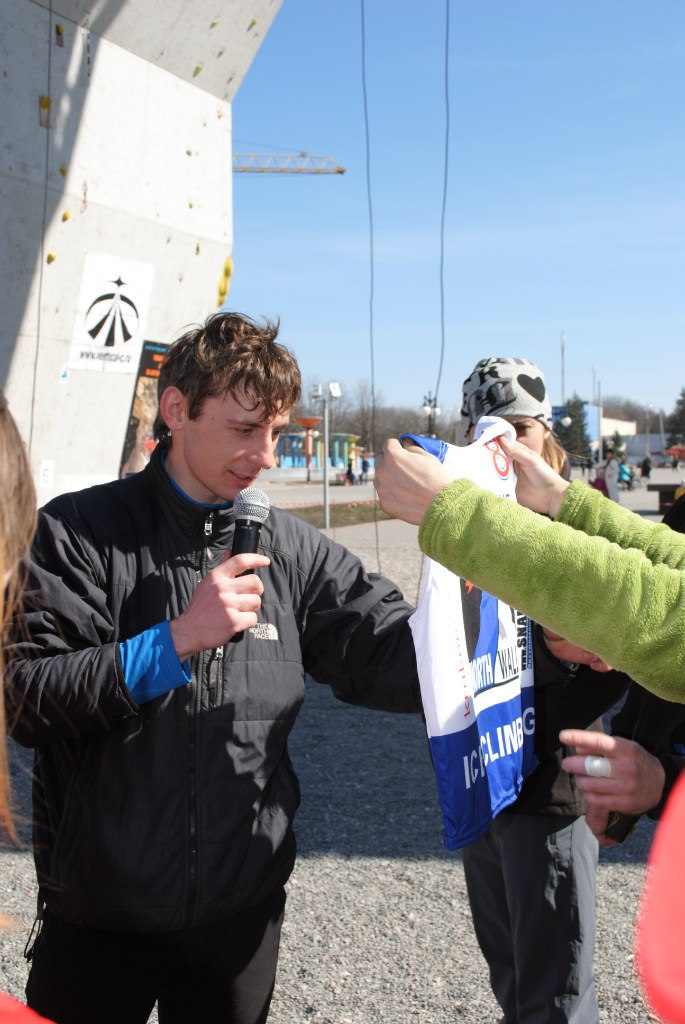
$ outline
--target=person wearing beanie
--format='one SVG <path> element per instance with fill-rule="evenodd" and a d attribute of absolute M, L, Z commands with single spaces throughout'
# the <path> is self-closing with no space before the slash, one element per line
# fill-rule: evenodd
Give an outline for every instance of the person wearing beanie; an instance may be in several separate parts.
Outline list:
<path fill-rule="evenodd" d="M 560 728 L 602 729 L 600 716 L 610 709 L 625 692 L 631 681 L 599 659 L 586 665 L 587 653 L 537 625 L 533 626 L 535 678 L 535 748 L 539 764 L 524 781 L 518 798 L 496 817 L 485 834 L 462 849 L 468 896 L 477 940 L 489 968 L 492 989 L 504 1013 L 503 1024 L 536 1024 L 540 1021 L 597 1024 L 599 1016 L 594 973 L 596 871 L 599 841 L 593 831 L 604 833 L 606 814 L 586 820 L 583 794 L 574 777 L 562 769 L 562 759 L 574 752 L 559 740 Z M 544 458 L 555 471 L 568 478 L 571 472 L 565 452 L 553 434 L 552 412 L 543 372 L 526 358 L 490 357 L 480 360 L 463 383 L 462 416 L 467 441 L 481 415 L 499 416 L 515 426 L 518 441 Z M 598 686 L 597 671 L 605 673 Z"/>
<path fill-rule="evenodd" d="M 461 417 L 467 438 L 481 415 L 498 416 L 510 422 L 516 427 L 517 439 L 539 453 L 557 471 L 568 478 L 570 470 L 566 454 L 554 436 L 552 412 L 543 372 L 534 364 L 523 358 L 505 357 L 488 357 L 479 361 L 463 383 Z"/>
<path fill-rule="evenodd" d="M 456 574 L 595 651 L 638 679 L 611 728 L 625 715 L 629 700 L 642 705 L 627 733 L 616 728 L 616 736 L 565 728 L 559 739 L 577 750 L 563 763 L 584 793 L 596 833 L 601 810 L 606 824 L 610 810 L 658 818 L 668 798 L 652 853 L 636 942 L 636 957 L 647 1001 L 664 1020 L 685 1024 L 685 976 L 682 969 L 685 920 L 679 895 L 684 830 L 685 788 L 682 777 L 685 643 L 685 542 L 675 534 L 685 532 L 685 496 L 675 503 L 659 525 L 599 495 L 579 480 L 565 482 L 534 452 L 519 442 L 502 440 L 503 450 L 516 466 L 518 505 L 500 498 L 466 478 L 453 479 L 436 460 L 422 452 L 406 451 L 395 438 L 387 440 L 376 466 L 376 487 L 383 512 L 419 526 L 420 550 Z M 539 953 L 539 973 L 553 969 L 556 945 Z M 540 1005 L 535 1021 L 570 1019 L 561 1011 L 550 1014 Z M 500 885 L 499 910 L 506 922 L 510 911 Z M 649 794 L 648 778 L 653 778 L 656 761 L 657 787 Z M 579 660 L 589 663 L 597 657 L 581 651 Z M 599 675 L 595 684 L 600 689 L 609 677 Z M 559 656 L 561 642 L 551 642 Z"/>

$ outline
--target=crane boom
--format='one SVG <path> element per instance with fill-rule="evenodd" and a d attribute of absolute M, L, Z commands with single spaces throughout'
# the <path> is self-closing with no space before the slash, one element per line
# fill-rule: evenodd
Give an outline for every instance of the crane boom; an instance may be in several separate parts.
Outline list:
<path fill-rule="evenodd" d="M 232 163 L 232 169 L 234 173 L 289 173 L 312 174 L 345 174 L 345 169 L 337 164 L 328 156 L 320 156 L 303 153 L 297 154 L 233 154 Z"/>

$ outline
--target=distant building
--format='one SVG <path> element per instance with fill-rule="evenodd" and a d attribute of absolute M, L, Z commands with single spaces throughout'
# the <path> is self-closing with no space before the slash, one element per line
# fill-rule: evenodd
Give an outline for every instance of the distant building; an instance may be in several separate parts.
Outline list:
<path fill-rule="evenodd" d="M 606 417 L 602 416 L 602 422 L 601 432 L 604 439 L 609 440 L 616 432 L 625 440 L 629 437 L 635 436 L 637 432 L 637 424 L 633 421 L 628 421 Z"/>
<path fill-rule="evenodd" d="M 628 439 L 626 447 L 626 457 L 633 462 L 639 462 L 648 454 L 653 457 L 660 456 L 666 446 L 667 446 L 661 433 L 651 433 L 647 436 L 645 433 L 638 434 Z"/>

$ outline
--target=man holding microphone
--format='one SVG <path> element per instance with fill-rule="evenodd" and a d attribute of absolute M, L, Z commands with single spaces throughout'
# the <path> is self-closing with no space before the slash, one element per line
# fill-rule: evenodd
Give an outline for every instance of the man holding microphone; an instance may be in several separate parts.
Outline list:
<path fill-rule="evenodd" d="M 317 530 L 281 509 L 266 510 L 257 551 L 233 554 L 237 495 L 249 494 L 262 470 L 272 467 L 274 449 L 300 396 L 300 373 L 293 355 L 276 342 L 277 326 L 221 312 L 171 345 L 159 375 L 156 449 L 146 469 L 130 477 L 54 499 L 42 511 L 28 570 L 25 610 L 11 654 L 7 726 L 18 743 L 35 748 L 34 837 L 41 927 L 34 946 L 26 999 L 32 1008 L 61 1024 L 144 1024 L 157 1002 L 160 1024 L 218 1020 L 231 1024 L 257 1024 L 266 1020 L 273 990 L 287 880 L 296 858 L 292 823 L 299 801 L 298 783 L 288 755 L 288 737 L 304 697 L 304 673 L 331 686 L 337 698 L 368 707 L 412 713 L 420 709 L 413 643 L 407 620 L 411 611 L 392 582 L 367 574 L 358 559 Z"/>

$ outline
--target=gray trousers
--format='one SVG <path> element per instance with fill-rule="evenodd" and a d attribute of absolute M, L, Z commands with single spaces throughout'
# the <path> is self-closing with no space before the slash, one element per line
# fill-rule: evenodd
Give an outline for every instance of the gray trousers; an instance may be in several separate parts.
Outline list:
<path fill-rule="evenodd" d="M 596 870 L 599 845 L 582 818 L 529 816 L 503 813 L 494 820 L 487 834 L 462 850 L 467 889 L 477 940 L 489 967 L 492 990 L 504 1013 L 505 1024 L 598 1024 L 599 1016 L 594 980 Z"/>

